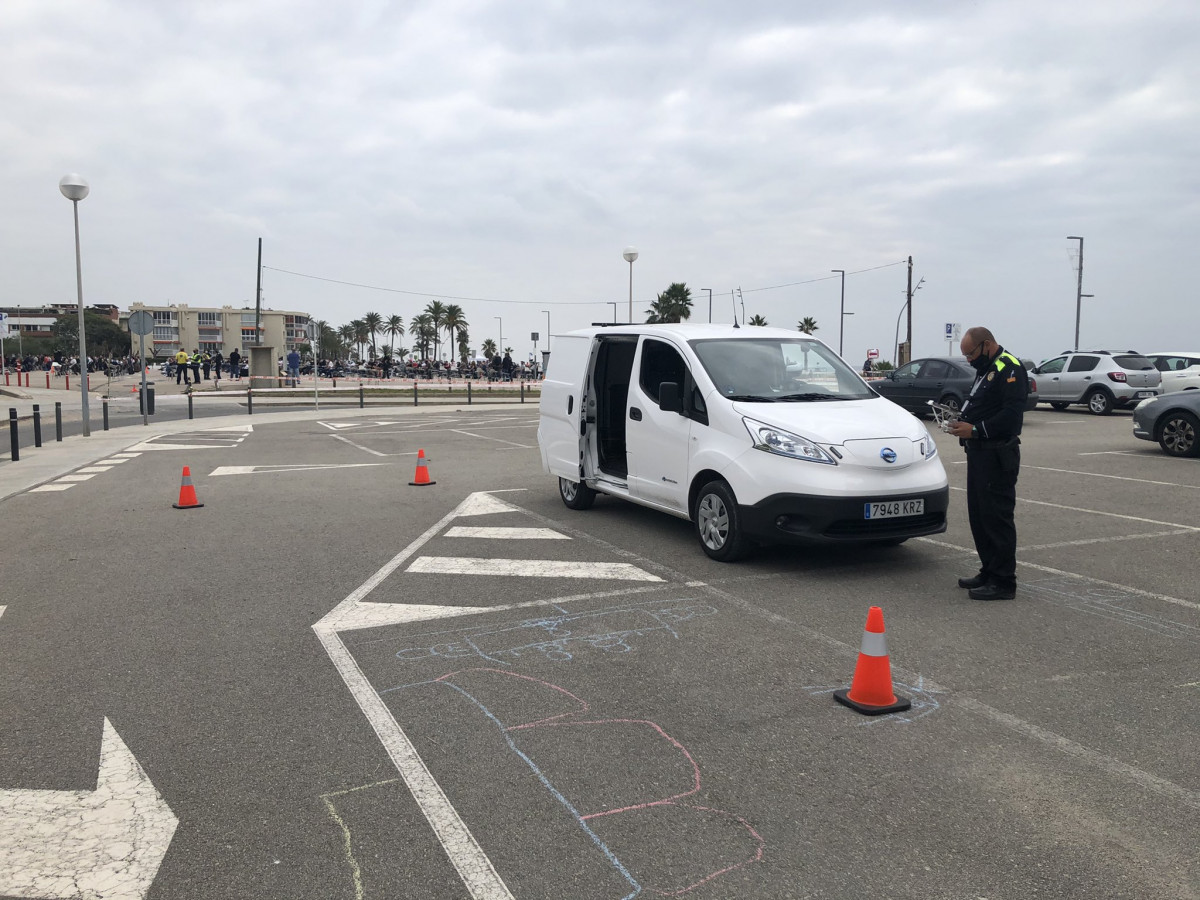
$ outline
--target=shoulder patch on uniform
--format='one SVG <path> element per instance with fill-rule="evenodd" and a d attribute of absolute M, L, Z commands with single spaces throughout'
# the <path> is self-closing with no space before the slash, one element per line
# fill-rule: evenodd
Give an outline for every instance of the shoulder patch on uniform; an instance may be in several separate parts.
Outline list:
<path fill-rule="evenodd" d="M 993 371 L 994 372 L 989 372 L 987 375 L 986 380 L 991 381 L 992 381 L 996 373 Z"/>

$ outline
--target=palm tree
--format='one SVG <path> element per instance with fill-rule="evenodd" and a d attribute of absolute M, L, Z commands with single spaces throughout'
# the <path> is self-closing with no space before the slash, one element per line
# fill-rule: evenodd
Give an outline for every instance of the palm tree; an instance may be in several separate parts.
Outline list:
<path fill-rule="evenodd" d="M 497 346 L 494 340 L 488 337 L 483 343 L 481 349 L 481 355 L 490 361 L 496 354 Z"/>
<path fill-rule="evenodd" d="M 368 312 L 364 316 L 362 321 L 366 328 L 369 337 L 370 349 L 370 354 L 373 359 L 376 355 L 376 337 L 382 332 L 383 326 L 383 318 L 378 312 Z"/>
<path fill-rule="evenodd" d="M 469 345 L 469 331 L 464 327 L 460 327 L 458 331 L 458 338 L 457 345 L 460 359 L 464 364 L 470 362 L 471 353 Z"/>
<path fill-rule="evenodd" d="M 351 320 L 350 324 L 353 329 L 353 340 L 358 349 L 357 355 L 361 362 L 363 358 L 363 345 L 369 342 L 368 330 L 364 320 L 361 319 Z"/>
<path fill-rule="evenodd" d="M 747 325 L 752 326 L 767 326 L 768 324 L 767 320 L 760 315 L 756 314 L 748 320 Z"/>
<path fill-rule="evenodd" d="M 404 333 L 404 325 L 402 317 L 398 315 L 392 315 L 388 317 L 384 326 L 384 331 L 389 337 L 389 350 L 394 349 L 394 342 L 396 337 Z"/>
<path fill-rule="evenodd" d="M 461 306 L 454 304 L 450 304 L 445 307 L 442 323 L 450 338 L 451 347 L 463 343 L 458 339 L 458 333 L 466 328 L 468 324 Z"/>
<path fill-rule="evenodd" d="M 806 317 L 797 324 L 798 330 L 809 335 L 813 334 L 818 328 L 816 320 L 811 317 Z"/>
<path fill-rule="evenodd" d="M 692 300 L 690 292 L 685 283 L 672 283 L 667 290 L 659 294 L 647 314 L 647 323 L 677 323 L 690 318 Z"/>
<path fill-rule="evenodd" d="M 429 302 L 424 311 L 430 318 L 430 323 L 433 329 L 433 338 L 435 349 L 434 358 L 438 358 L 440 351 L 440 332 L 444 326 L 446 311 L 446 306 L 439 300 L 434 300 Z"/>
<path fill-rule="evenodd" d="M 349 350 L 355 339 L 356 330 L 352 324 L 346 324 L 339 327 L 337 334 L 341 343 L 341 348 L 339 355 L 344 353 L 348 354 Z"/>
<path fill-rule="evenodd" d="M 428 312 L 423 312 L 412 317 L 410 321 L 409 333 L 415 337 L 414 344 L 417 353 L 423 358 L 427 358 L 429 354 L 429 345 L 434 336 L 432 318 Z"/>

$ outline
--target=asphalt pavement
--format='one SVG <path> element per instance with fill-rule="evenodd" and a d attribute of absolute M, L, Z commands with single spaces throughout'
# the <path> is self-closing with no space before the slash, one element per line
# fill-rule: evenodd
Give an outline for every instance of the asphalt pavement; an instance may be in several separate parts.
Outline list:
<path fill-rule="evenodd" d="M 1040 410 L 1027 414 L 1018 507 L 1020 588 L 1016 601 L 975 603 L 953 581 L 976 567 L 965 517 L 965 466 L 955 441 L 937 436 L 952 486 L 950 531 L 893 548 L 761 549 L 733 566 L 703 556 L 689 523 L 603 496 L 586 512 L 566 510 L 536 451 L 536 405 L 513 405 L 282 411 L 121 428 L 63 441 L 0 467 L 5 552 L 0 559 L 0 895 L 267 898 L 627 898 L 656 895 L 701 898 L 1190 898 L 1200 896 L 1200 741 L 1200 588 L 1195 576 L 1200 466 L 1132 438 L 1129 417 Z M 854 675 L 868 605 L 884 609 L 894 689 L 913 703 L 903 714 L 864 718 L 831 699 Z M 185 464 L 202 507 L 176 510 Z"/>

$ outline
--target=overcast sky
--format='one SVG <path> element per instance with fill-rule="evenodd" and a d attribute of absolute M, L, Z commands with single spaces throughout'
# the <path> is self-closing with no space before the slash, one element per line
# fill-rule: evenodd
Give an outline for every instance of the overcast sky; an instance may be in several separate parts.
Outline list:
<path fill-rule="evenodd" d="M 829 270 L 846 269 L 844 356 L 856 366 L 872 346 L 891 359 L 912 255 L 914 355 L 945 353 L 944 323 L 987 324 L 1011 351 L 1040 360 L 1074 345 L 1077 246 L 1067 235 L 1084 236 L 1082 348 L 1200 350 L 1200 309 L 1194 287 L 1199 224 L 1200 5 L 1193 0 L 1055 2 L 709 2 L 705 0 L 433 0 L 425 2 L 266 0 L 5 0 L 0 6 L 0 305 L 75 302 L 72 211 L 56 185 L 66 172 L 82 173 L 92 192 L 80 205 L 85 302 L 254 306 L 257 240 L 263 238 L 264 306 L 307 312 L 338 326 L 369 311 L 409 318 L 437 296 L 464 307 L 474 348 L 490 336 L 527 358 L 533 331 L 556 333 L 628 313 L 630 269 L 621 252 L 631 244 L 641 253 L 632 270 L 635 321 L 671 282 L 685 282 L 695 298 L 693 321 L 713 321 L 732 322 L 734 290 L 741 287 L 745 313 L 791 329 L 805 315 L 818 320 L 817 336 L 838 347 L 840 278 Z"/>

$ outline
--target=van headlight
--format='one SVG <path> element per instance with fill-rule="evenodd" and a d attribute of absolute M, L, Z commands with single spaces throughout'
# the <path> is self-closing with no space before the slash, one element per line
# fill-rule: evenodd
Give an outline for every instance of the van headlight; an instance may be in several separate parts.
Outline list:
<path fill-rule="evenodd" d="M 806 438 L 772 426 L 746 418 L 744 423 L 750 434 L 754 448 L 786 457 L 836 466 L 837 462 L 814 442 Z"/>
<path fill-rule="evenodd" d="M 937 455 L 937 446 L 926 425 L 926 437 L 920 442 L 920 448 L 926 461 Z"/>

